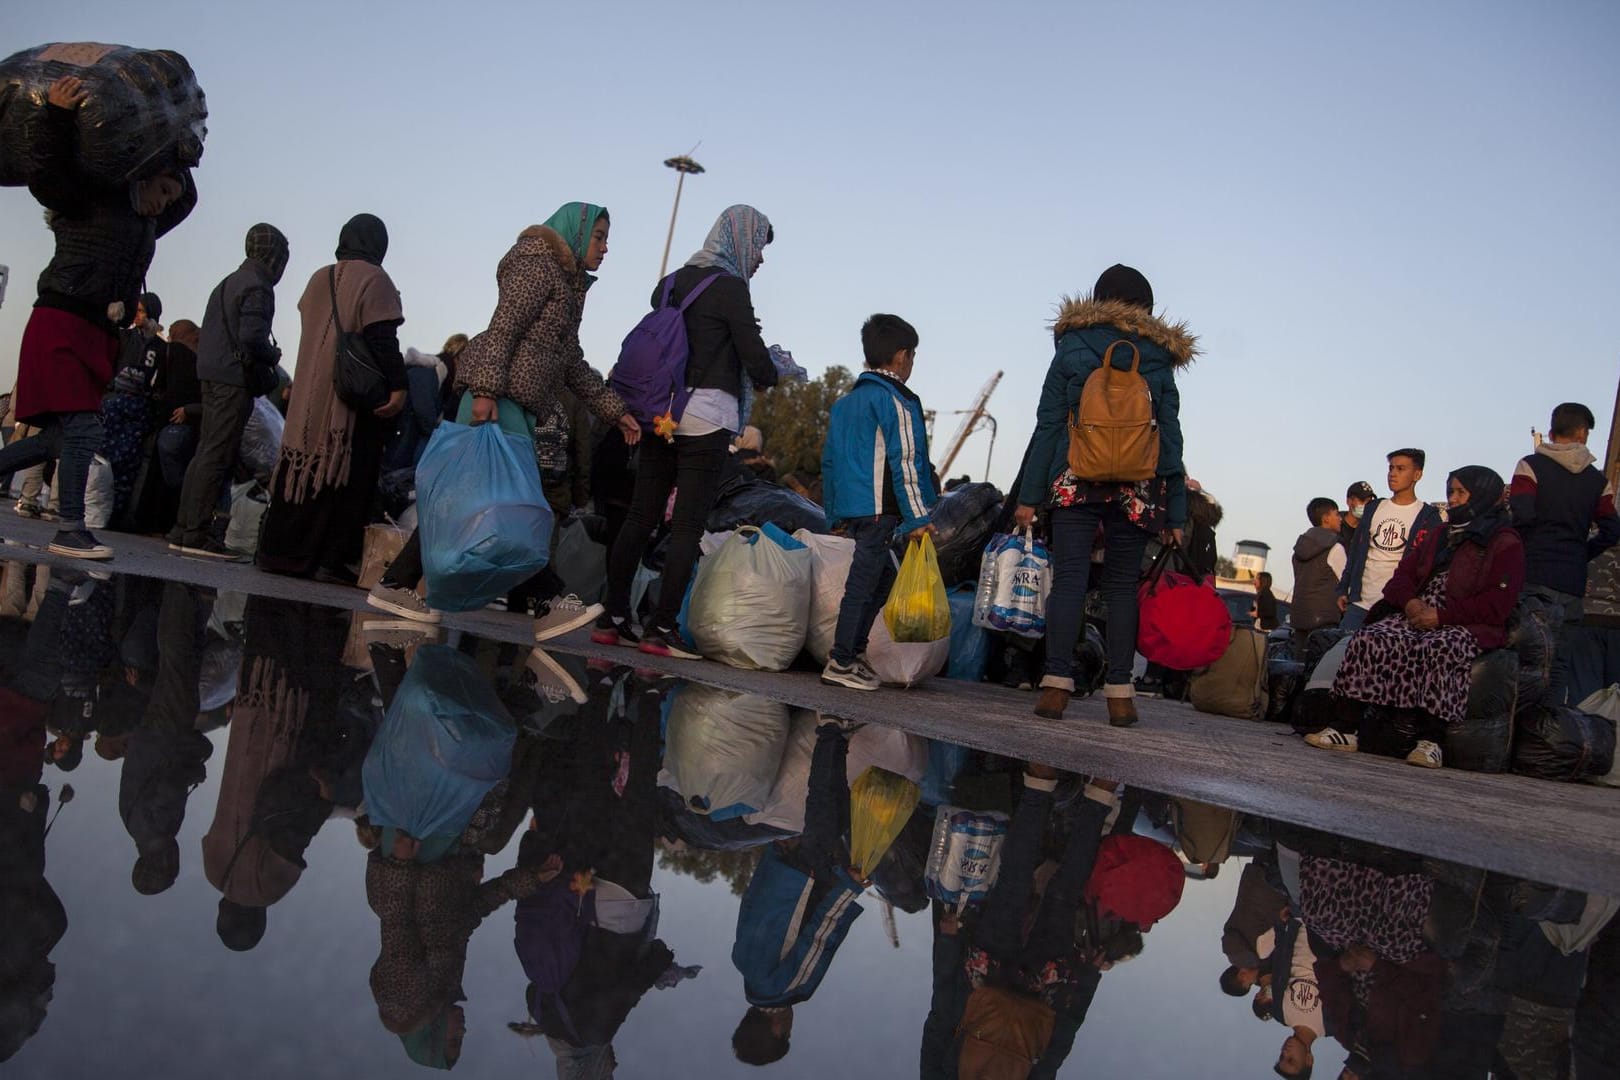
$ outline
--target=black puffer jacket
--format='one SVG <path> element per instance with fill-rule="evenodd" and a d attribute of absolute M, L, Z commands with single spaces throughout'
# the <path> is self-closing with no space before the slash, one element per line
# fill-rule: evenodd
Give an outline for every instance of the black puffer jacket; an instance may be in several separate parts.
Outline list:
<path fill-rule="evenodd" d="M 775 386 L 779 377 L 760 332 L 746 281 L 724 272 L 690 306 L 684 315 L 690 353 L 687 368 L 687 384 L 694 389 L 718 389 L 740 398 L 745 370 L 758 390 Z M 688 266 L 675 271 L 670 301 L 678 305 L 695 286 L 716 272 L 713 268 Z M 655 308 L 661 304 L 662 282 L 654 290 L 651 302 Z"/>
<path fill-rule="evenodd" d="M 55 254 L 38 280 L 38 305 L 67 311 L 98 325 L 106 325 L 109 304 L 124 303 L 123 327 L 131 323 L 156 246 L 156 240 L 181 223 L 197 204 L 197 193 L 188 171 L 183 176 L 184 191 L 179 199 L 155 217 L 143 217 L 135 210 L 133 186 L 107 187 L 87 181 L 74 164 L 75 118 L 72 111 L 51 107 L 45 131 L 50 144 L 46 155 L 53 164 L 29 190 L 48 212 L 48 220 L 55 237 Z"/>

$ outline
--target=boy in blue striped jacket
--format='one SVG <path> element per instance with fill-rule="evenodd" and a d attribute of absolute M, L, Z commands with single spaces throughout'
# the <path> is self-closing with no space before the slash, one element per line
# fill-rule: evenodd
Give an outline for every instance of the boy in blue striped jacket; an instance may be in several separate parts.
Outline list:
<path fill-rule="evenodd" d="M 881 683 L 864 658 L 870 630 L 892 587 L 896 569 L 888 551 L 896 538 L 932 528 L 928 518 L 938 498 L 928 453 L 926 423 L 920 399 L 906 385 L 914 366 L 918 337 L 916 330 L 897 315 L 873 314 L 860 331 L 866 367 L 849 392 L 832 406 L 822 461 L 823 498 L 829 528 L 840 528 L 856 543 L 838 619 L 835 641 L 821 681 L 867 692 L 879 689 Z"/>

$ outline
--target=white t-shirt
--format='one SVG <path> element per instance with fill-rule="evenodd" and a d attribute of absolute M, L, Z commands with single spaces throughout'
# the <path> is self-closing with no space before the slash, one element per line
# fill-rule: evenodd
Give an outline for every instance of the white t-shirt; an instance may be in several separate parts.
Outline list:
<path fill-rule="evenodd" d="M 1336 542 L 1330 549 L 1327 558 L 1327 564 L 1336 582 L 1342 580 L 1347 564 L 1347 554 L 1343 545 Z"/>
<path fill-rule="evenodd" d="M 1304 1027 L 1312 1031 L 1320 1038 L 1326 1035 L 1319 988 L 1314 970 L 1316 957 L 1309 943 L 1307 931 L 1302 926 L 1298 933 L 1293 952 L 1288 986 L 1282 1000 L 1284 1024 L 1290 1028 Z"/>
<path fill-rule="evenodd" d="M 1405 506 L 1396 505 L 1391 498 L 1379 501 L 1372 519 L 1359 526 L 1369 530 L 1368 551 L 1362 574 L 1360 608 L 1369 609 L 1380 600 L 1404 553 L 1415 520 L 1424 503 L 1417 499 Z"/>

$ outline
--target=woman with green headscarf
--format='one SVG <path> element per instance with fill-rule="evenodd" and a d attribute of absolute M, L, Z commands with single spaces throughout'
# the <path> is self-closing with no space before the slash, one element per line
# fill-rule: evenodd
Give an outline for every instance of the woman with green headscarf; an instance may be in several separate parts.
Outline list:
<path fill-rule="evenodd" d="M 569 389 L 588 410 L 620 429 L 627 444 L 638 442 L 641 430 L 619 398 L 585 359 L 578 334 L 585 296 L 606 253 L 610 219 L 605 207 L 571 201 L 543 223 L 525 229 L 497 266 L 498 300 L 488 328 L 471 339 L 458 358 L 455 388 L 464 392 L 457 420 L 462 423 L 498 422 L 504 429 L 532 437 L 536 415 L 547 415 L 562 388 Z M 367 599 L 371 606 L 412 619 L 436 623 L 438 616 L 413 590 L 421 574 L 420 547 L 414 534 L 387 574 Z M 541 605 L 535 632 L 537 641 L 545 641 L 591 622 L 601 613 L 598 605 L 584 606 L 547 567 L 536 587 L 549 600 Z"/>

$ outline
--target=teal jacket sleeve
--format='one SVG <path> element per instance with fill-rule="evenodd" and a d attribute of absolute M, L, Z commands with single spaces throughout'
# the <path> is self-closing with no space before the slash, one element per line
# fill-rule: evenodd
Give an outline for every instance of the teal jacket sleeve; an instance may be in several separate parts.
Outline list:
<path fill-rule="evenodd" d="M 1050 486 L 1058 471 L 1057 462 L 1061 454 L 1066 459 L 1070 374 L 1064 351 L 1060 348 L 1054 358 L 1046 376 L 1037 410 L 1036 426 L 1029 445 L 1028 460 L 1018 495 L 1019 504 L 1037 506 L 1044 504 Z"/>
<path fill-rule="evenodd" d="M 1173 373 L 1166 372 L 1154 405 L 1160 438 L 1160 456 L 1158 471 L 1168 481 L 1167 525 L 1171 528 L 1184 528 L 1188 517 L 1183 450 L 1183 435 L 1179 420 L 1180 399 Z"/>

